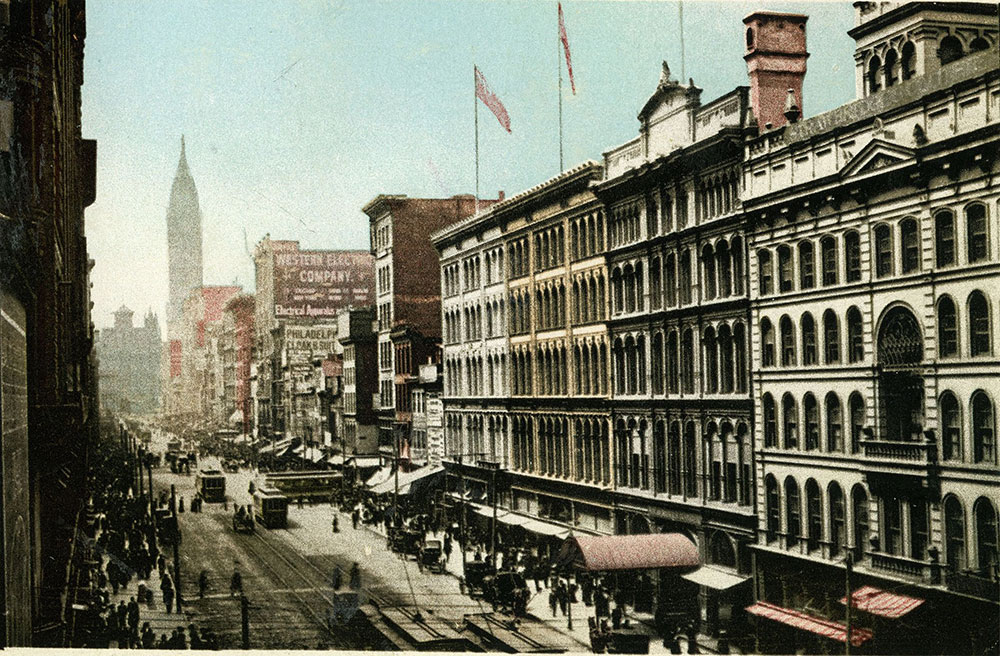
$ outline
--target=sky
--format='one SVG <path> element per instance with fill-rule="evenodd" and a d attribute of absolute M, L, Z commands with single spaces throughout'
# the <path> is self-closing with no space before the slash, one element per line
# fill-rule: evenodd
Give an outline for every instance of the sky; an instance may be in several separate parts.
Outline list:
<path fill-rule="evenodd" d="M 511 134 L 506 132 L 483 105 L 479 105 L 480 195 L 494 198 L 500 189 L 510 196 L 559 174 L 558 68 L 561 58 L 555 1 L 418 0 L 390 2 L 374 0 L 96 0 L 88 3 L 83 96 L 83 135 L 98 141 L 97 200 L 86 212 L 88 248 L 93 259 L 93 319 L 98 329 L 113 324 L 112 312 L 124 303 L 141 317 L 150 309 L 159 315 L 163 334 L 167 291 L 166 210 L 183 134 L 203 213 L 204 284 L 239 284 L 253 292 L 252 251 L 262 237 L 299 240 L 304 249 L 368 249 L 368 220 L 361 208 L 379 193 L 440 198 L 475 191 L 473 65 L 477 65 L 510 114 Z M 854 99 L 851 2 L 685 2 L 683 6 L 684 76 L 678 2 L 564 1 L 563 7 L 576 85 L 573 96 L 563 67 L 564 152 L 567 169 L 638 135 L 637 113 L 656 87 L 664 59 L 676 78 L 693 78 L 705 103 L 748 82 L 743 54 L 743 17 L 759 9 L 808 13 L 807 44 L 810 55 L 803 93 L 804 116 L 819 114 Z"/>

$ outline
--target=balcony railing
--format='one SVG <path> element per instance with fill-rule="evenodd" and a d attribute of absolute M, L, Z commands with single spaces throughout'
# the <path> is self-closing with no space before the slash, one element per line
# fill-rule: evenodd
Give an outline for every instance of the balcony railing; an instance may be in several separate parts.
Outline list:
<path fill-rule="evenodd" d="M 937 461 L 937 444 L 929 442 L 902 442 L 867 440 L 862 442 L 865 458 L 875 460 L 922 465 L 930 464 Z"/>
<path fill-rule="evenodd" d="M 881 552 L 868 552 L 867 554 L 870 559 L 870 566 L 872 570 L 877 570 L 906 578 L 925 580 L 929 582 L 932 578 L 931 563 L 902 556 Z"/>
<path fill-rule="evenodd" d="M 950 591 L 992 601 L 1000 601 L 1000 576 L 986 576 L 970 571 L 961 571 L 959 572 L 949 572 L 946 576 L 946 587 Z"/>

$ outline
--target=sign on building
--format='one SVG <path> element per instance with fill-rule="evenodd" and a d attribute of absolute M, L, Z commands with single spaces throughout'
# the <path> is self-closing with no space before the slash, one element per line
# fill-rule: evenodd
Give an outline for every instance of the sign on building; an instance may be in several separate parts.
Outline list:
<path fill-rule="evenodd" d="M 359 306 L 371 304 L 374 298 L 374 272 L 372 256 L 366 251 L 295 251 L 275 250 L 274 255 L 274 315 L 278 318 L 333 318 L 339 309 L 352 305 Z"/>

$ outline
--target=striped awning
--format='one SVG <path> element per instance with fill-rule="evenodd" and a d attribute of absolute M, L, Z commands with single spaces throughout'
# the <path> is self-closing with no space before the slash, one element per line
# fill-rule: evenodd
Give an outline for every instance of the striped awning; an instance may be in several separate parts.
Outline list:
<path fill-rule="evenodd" d="M 871 614 L 892 619 L 897 619 L 907 614 L 924 603 L 925 600 L 896 593 L 889 592 L 870 585 L 860 587 L 852 592 L 853 607 Z M 847 601 L 846 596 L 840 599 L 840 603 L 846 605 Z"/>
<path fill-rule="evenodd" d="M 700 563 L 698 548 L 690 539 L 679 533 L 619 535 L 611 536 L 577 536 L 567 539 L 562 548 L 558 560 L 559 565 L 568 565 L 589 571 L 640 570 L 666 568 L 697 568 Z"/>
<path fill-rule="evenodd" d="M 812 616 L 799 611 L 784 608 L 764 601 L 760 601 L 746 608 L 746 612 L 843 643 L 847 641 L 847 628 L 844 624 Z M 868 629 L 852 627 L 851 632 L 851 646 L 858 647 L 872 638 L 872 632 Z"/>

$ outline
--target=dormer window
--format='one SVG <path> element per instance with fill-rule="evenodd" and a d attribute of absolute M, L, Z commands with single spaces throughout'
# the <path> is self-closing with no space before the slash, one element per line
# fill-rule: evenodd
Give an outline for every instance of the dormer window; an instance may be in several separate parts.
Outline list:
<path fill-rule="evenodd" d="M 961 43 L 957 37 L 949 35 L 941 41 L 938 51 L 938 55 L 941 65 L 945 65 L 960 59 L 964 54 L 963 48 Z"/>

